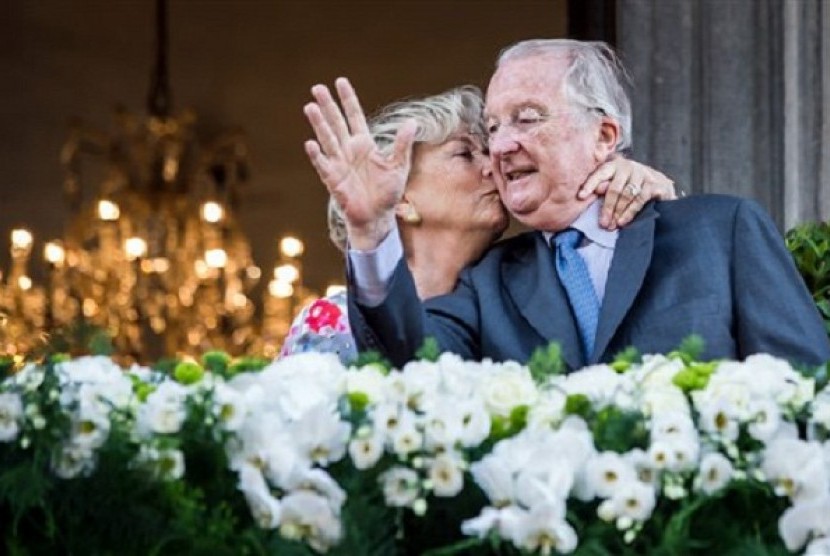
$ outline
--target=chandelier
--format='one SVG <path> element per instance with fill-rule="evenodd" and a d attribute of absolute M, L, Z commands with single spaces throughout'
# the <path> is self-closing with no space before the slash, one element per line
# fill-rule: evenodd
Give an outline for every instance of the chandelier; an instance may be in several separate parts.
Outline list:
<path fill-rule="evenodd" d="M 32 234 L 24 229 L 13 230 L 11 241 L 11 269 L 0 285 L 0 350 L 12 354 L 27 352 L 49 330 L 81 320 L 107 330 L 120 354 L 139 360 L 220 348 L 232 354 L 255 353 L 274 356 L 297 308 L 314 295 L 302 284 L 302 242 L 296 238 L 283 238 L 273 280 L 264 288 L 258 288 L 262 272 L 252 259 L 250 246 L 236 218 L 241 190 L 249 176 L 248 151 L 242 131 L 231 129 L 206 142 L 197 137 L 196 116 L 190 110 L 172 115 L 167 74 L 167 26 L 165 1 L 157 1 L 157 55 L 148 100 L 148 115 L 144 119 L 124 109 L 116 110 L 114 131 L 108 133 L 75 124 L 60 154 L 65 173 L 64 192 L 70 211 L 70 224 L 63 239 L 45 243 L 43 255 L 48 268 L 46 285 L 34 285 L 26 270 L 33 244 Z M 264 291 L 264 299 L 258 304 L 254 292 Z"/>

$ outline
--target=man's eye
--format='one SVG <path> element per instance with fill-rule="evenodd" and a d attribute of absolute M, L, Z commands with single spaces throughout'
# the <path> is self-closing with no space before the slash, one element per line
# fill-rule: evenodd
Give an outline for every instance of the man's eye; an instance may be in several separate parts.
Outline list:
<path fill-rule="evenodd" d="M 471 150 L 467 149 L 465 149 L 465 150 L 457 152 L 456 155 L 462 157 L 466 159 L 471 160 L 473 159 L 473 154 Z"/>

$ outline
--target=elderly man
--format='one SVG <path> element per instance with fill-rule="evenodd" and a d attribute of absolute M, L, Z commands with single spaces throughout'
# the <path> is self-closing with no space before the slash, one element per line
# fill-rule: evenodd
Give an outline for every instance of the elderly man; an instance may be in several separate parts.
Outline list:
<path fill-rule="evenodd" d="M 516 219 L 534 230 L 496 244 L 477 264 L 463 272 L 454 293 L 420 303 L 405 263 L 390 211 L 403 186 L 393 184 L 396 169 L 406 165 L 411 138 L 406 129 L 400 134 L 395 154 L 385 162 L 385 179 L 377 172 L 364 189 L 329 187 L 345 209 L 352 246 L 349 256 L 350 320 L 360 348 L 381 350 L 398 366 L 409 360 L 428 335 L 436 338 L 442 348 L 470 358 L 526 361 L 535 348 L 558 340 L 569 369 L 609 360 L 628 345 L 646 353 L 667 352 L 692 333 L 704 337 L 706 358 L 740 358 L 764 351 L 800 363 L 817 364 L 830 360 L 830 346 L 816 309 L 773 223 L 755 203 L 737 198 L 704 195 L 648 205 L 628 227 L 610 231 L 598 225 L 606 218 L 595 198 L 577 198 L 577 188 L 602 161 L 630 143 L 631 125 L 630 105 L 620 80 L 621 67 L 606 45 L 557 39 L 520 42 L 502 52 L 487 90 L 485 115 L 494 174 L 503 203 Z M 360 111 L 352 91 L 341 81 L 340 94 L 350 123 Z M 637 189 L 631 186 L 628 202 L 639 203 Z"/>

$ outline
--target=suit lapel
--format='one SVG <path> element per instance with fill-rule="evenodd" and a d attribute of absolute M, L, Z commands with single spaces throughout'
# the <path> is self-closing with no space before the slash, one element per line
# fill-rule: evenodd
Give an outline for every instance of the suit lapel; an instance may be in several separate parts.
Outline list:
<path fill-rule="evenodd" d="M 568 366 L 575 370 L 585 365 L 580 346 L 580 342 L 566 294 L 555 273 L 552 252 L 541 233 L 534 233 L 522 251 L 515 253 L 515 258 L 507 259 L 502 267 L 502 281 L 519 312 L 538 333 L 547 341 L 557 341 L 561 344 L 563 358 Z"/>
<path fill-rule="evenodd" d="M 595 342 L 595 348 L 590 362 L 599 362 L 623 319 L 630 309 L 642 285 L 647 270 L 650 264 L 653 250 L 655 221 L 659 216 L 650 202 L 643 210 L 638 218 L 628 226 L 620 230 L 608 276 Z"/>

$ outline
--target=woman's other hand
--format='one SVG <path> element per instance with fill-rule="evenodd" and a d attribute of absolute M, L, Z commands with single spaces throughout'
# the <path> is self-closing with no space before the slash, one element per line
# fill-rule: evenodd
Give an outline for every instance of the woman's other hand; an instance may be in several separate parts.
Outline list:
<path fill-rule="evenodd" d="M 600 220 L 600 226 L 612 230 L 626 225 L 640 212 L 645 204 L 652 200 L 669 200 L 677 198 L 673 181 L 657 170 L 621 156 L 617 156 L 603 164 L 590 175 L 578 193 L 579 199 L 584 199 L 593 194 L 604 197 Z"/>

